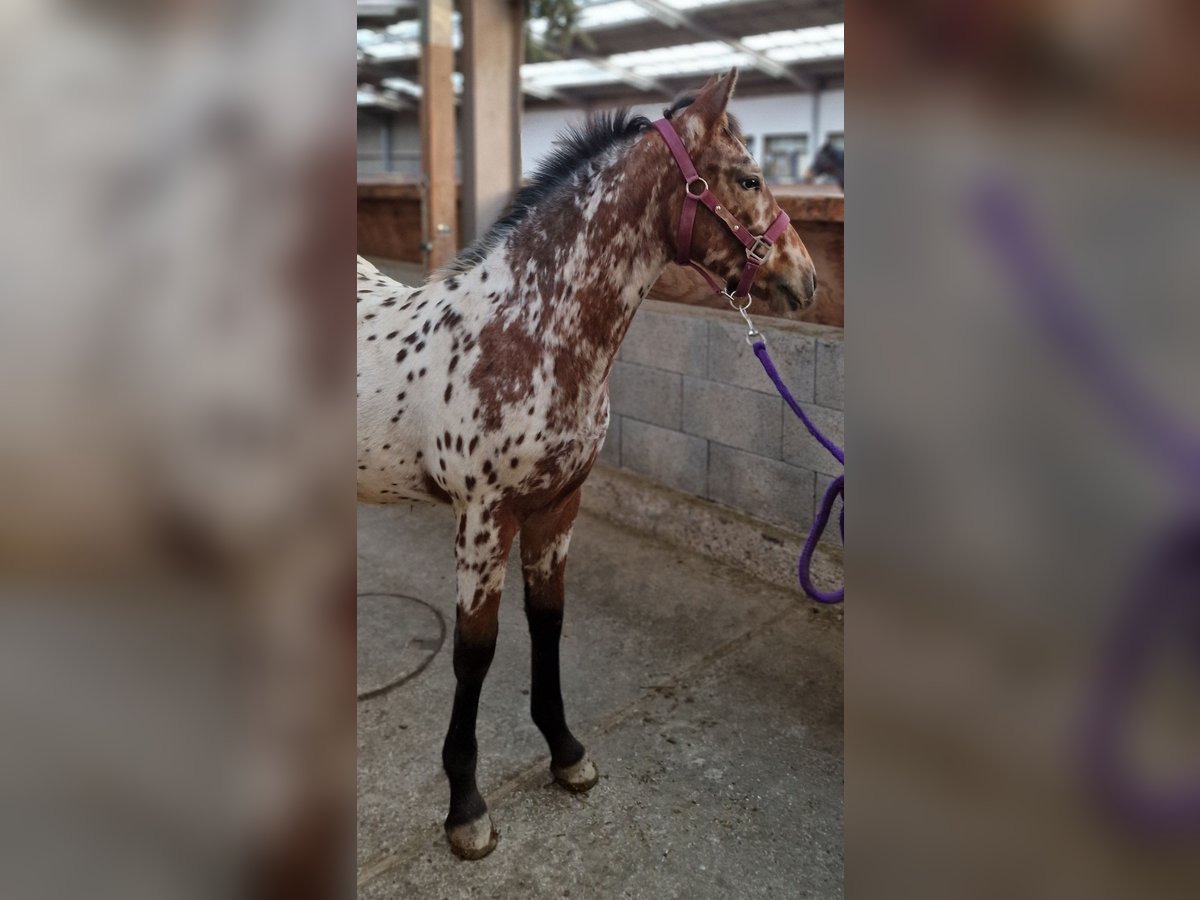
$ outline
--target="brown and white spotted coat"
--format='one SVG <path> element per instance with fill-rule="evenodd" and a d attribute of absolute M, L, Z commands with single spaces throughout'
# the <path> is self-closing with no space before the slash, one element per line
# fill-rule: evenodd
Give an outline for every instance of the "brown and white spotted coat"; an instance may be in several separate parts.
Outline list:
<path fill-rule="evenodd" d="M 661 138 L 642 120 L 620 114 L 595 120 L 567 140 L 488 238 L 419 289 L 401 285 L 358 260 L 358 497 L 373 502 L 439 501 L 450 504 L 458 519 L 456 546 L 458 613 L 454 663 L 459 686 L 443 757 L 451 783 L 451 811 L 446 824 L 452 847 L 463 856 L 485 855 L 494 843 L 490 820 L 475 784 L 474 722 L 478 693 L 494 649 L 501 586 L 512 541 L 521 532 L 527 611 L 534 642 L 533 715 L 550 743 L 553 768 L 561 783 L 576 790 L 592 786 L 596 772 L 563 720 L 556 651 L 562 616 L 563 572 L 581 486 L 603 444 L 609 421 L 607 375 L 633 315 L 674 253 L 675 228 L 683 192 L 680 176 Z M 732 73 L 671 110 L 674 122 L 702 175 L 742 221 L 761 232 L 779 211 L 725 112 L 735 79 Z M 786 230 L 759 275 L 756 293 L 793 305 L 810 303 L 816 284 L 810 257 L 793 229 Z M 702 212 L 694 230 L 694 257 L 720 278 L 735 282 L 745 258 L 741 247 L 712 216 Z"/>

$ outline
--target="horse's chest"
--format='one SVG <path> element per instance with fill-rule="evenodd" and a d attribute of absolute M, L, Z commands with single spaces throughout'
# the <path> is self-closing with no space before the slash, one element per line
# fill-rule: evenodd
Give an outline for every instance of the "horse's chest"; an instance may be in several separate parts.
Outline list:
<path fill-rule="evenodd" d="M 540 447 L 542 458 L 535 468 L 545 476 L 537 486 L 553 490 L 565 489 L 578 482 L 587 475 L 605 440 L 609 423 L 609 406 L 606 392 L 592 408 L 586 410 L 562 423 L 558 429 L 547 434 Z"/>

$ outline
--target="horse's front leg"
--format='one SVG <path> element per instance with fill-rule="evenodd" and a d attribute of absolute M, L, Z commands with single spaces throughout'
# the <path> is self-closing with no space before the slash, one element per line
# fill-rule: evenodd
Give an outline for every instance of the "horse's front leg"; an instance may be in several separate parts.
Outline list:
<path fill-rule="evenodd" d="M 477 745 L 475 733 L 477 712 L 481 689 L 494 655 L 498 628 L 498 611 L 507 559 L 517 527 L 516 520 L 496 507 L 475 504 L 460 510 L 456 543 L 457 603 L 453 666 L 457 682 L 451 721 L 443 748 L 443 764 L 450 783 L 450 809 L 444 824 L 452 852 L 465 859 L 479 859 L 491 852 L 496 844 L 496 836 L 487 807 L 476 784 Z"/>
<path fill-rule="evenodd" d="M 551 754 L 551 768 L 557 783 L 574 792 L 588 791 L 597 781 L 597 772 L 582 744 L 573 736 L 566 723 L 560 683 L 559 648 L 564 611 L 566 558 L 573 524 L 579 508 L 581 494 L 578 489 L 563 501 L 526 519 L 521 529 L 521 553 L 525 595 L 525 609 L 531 638 L 532 656 L 531 710 L 533 719 L 547 740 Z"/>

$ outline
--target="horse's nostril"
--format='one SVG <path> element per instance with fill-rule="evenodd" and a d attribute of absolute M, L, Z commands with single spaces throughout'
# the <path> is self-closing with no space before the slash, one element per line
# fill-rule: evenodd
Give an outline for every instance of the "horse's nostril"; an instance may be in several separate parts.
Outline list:
<path fill-rule="evenodd" d="M 818 288 L 818 282 L 817 277 L 814 271 L 811 277 L 811 293 L 814 298 Z"/>
<path fill-rule="evenodd" d="M 802 308 L 807 302 L 799 296 L 788 283 L 778 279 L 775 283 L 776 289 L 785 301 L 789 309 L 794 311 Z"/>

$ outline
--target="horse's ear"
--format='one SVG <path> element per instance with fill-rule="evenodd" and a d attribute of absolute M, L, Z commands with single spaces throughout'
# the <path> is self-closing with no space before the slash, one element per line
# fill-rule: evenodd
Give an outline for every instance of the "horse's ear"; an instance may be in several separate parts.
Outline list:
<path fill-rule="evenodd" d="M 724 93 L 723 98 L 723 107 L 726 107 L 732 98 L 738 78 L 738 67 L 732 67 L 721 79 Z"/>
<path fill-rule="evenodd" d="M 706 134 L 711 133 L 723 120 L 737 81 L 738 69 L 732 68 L 727 74 L 712 77 L 700 91 L 688 110 L 701 123 Z"/>

